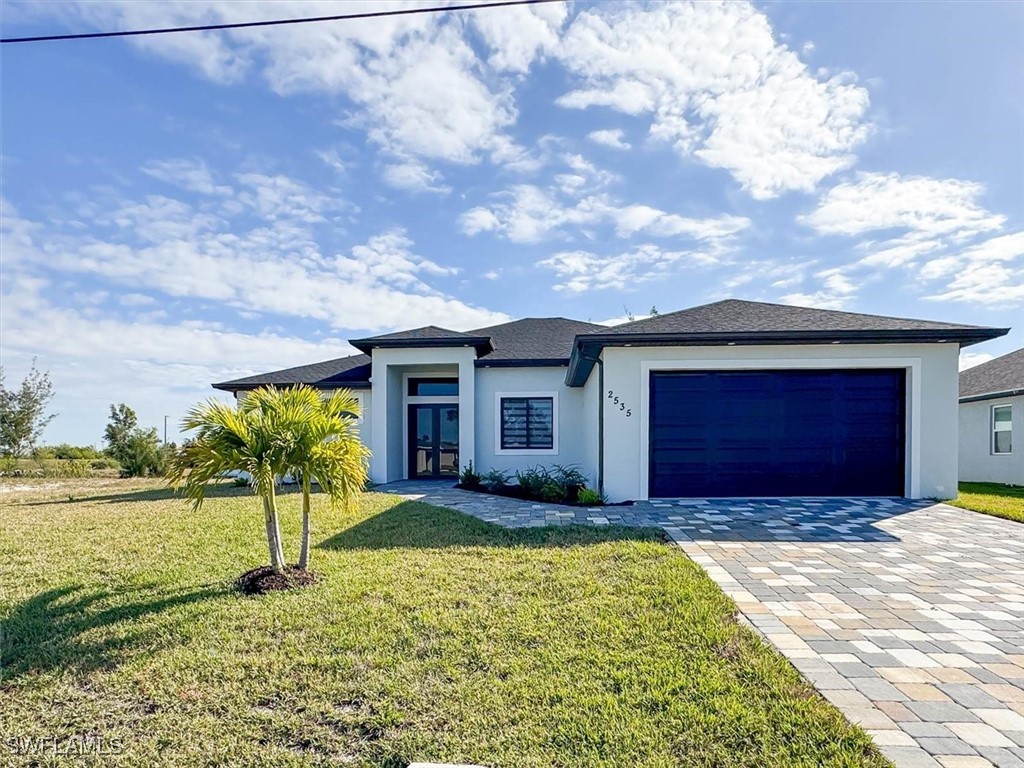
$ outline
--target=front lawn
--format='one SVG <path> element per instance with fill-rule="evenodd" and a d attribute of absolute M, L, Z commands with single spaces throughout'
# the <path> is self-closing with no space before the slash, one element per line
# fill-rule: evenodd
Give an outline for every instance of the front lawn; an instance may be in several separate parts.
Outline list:
<path fill-rule="evenodd" d="M 1024 523 L 1024 487 L 990 483 L 959 483 L 959 496 L 949 503 L 963 508 Z"/>
<path fill-rule="evenodd" d="M 480 763 L 486 766 L 888 766 L 865 736 L 807 686 L 787 662 L 734 620 L 734 606 L 694 564 L 650 529 L 583 528 L 507 531 L 462 514 L 381 494 L 367 494 L 357 512 L 332 511 L 316 496 L 314 568 L 323 578 L 311 588 L 246 598 L 233 589 L 233 578 L 266 559 L 260 504 L 242 489 L 219 487 L 199 514 L 151 481 L 81 481 L 3 493 L 0 504 L 0 615 L 4 620 L 0 718 L 0 764 L 31 764 L 39 755 L 18 756 L 35 738 L 102 745 L 113 753 L 93 758 L 96 765 L 404 766 L 412 760 Z M 286 552 L 293 559 L 298 540 L 299 495 L 281 498 Z"/>

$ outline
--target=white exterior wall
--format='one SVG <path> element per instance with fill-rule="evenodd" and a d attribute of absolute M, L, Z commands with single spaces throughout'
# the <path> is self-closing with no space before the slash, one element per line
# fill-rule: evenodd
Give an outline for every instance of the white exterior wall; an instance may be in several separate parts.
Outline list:
<path fill-rule="evenodd" d="M 907 496 L 914 498 L 953 498 L 957 491 L 958 344 L 793 345 L 688 347 L 607 347 L 602 354 L 605 370 L 604 392 L 600 393 L 605 402 L 604 446 L 604 489 L 611 501 L 647 498 L 648 472 L 648 414 L 649 376 L 651 369 L 682 370 L 881 367 L 907 369 Z M 607 399 L 609 390 L 620 400 L 618 405 Z M 591 372 L 591 381 L 599 375 L 596 369 Z"/>
<path fill-rule="evenodd" d="M 1024 396 L 1018 396 L 963 403 L 959 404 L 959 480 L 969 482 L 992 482 L 1024 486 Z M 1012 405 L 1012 454 L 995 454 L 991 453 L 992 437 L 992 407 L 998 405 Z"/>
<path fill-rule="evenodd" d="M 596 481 L 596 410 L 584 412 L 585 391 L 581 388 L 570 388 L 565 386 L 566 367 L 500 368 L 476 368 L 476 449 L 474 468 L 482 473 L 494 468 L 514 471 L 538 465 L 575 465 L 591 478 L 592 483 Z M 554 450 L 549 451 L 501 451 L 499 446 L 500 430 L 498 399 L 502 394 L 506 396 L 554 396 L 557 416 Z M 590 460 L 586 446 L 587 434 L 594 433 L 594 459 Z M 463 466 L 469 461 L 464 459 Z"/>

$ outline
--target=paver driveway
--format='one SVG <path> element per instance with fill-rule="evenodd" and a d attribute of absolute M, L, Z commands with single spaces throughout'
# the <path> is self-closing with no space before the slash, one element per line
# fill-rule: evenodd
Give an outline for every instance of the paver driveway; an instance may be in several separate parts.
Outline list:
<path fill-rule="evenodd" d="M 628 507 L 577 508 L 538 504 L 466 492 L 433 483 L 398 483 L 386 488 L 509 526 L 622 523 L 660 526 L 735 600 L 745 618 L 771 642 L 837 707 L 871 733 L 882 750 L 899 766 L 963 767 L 996 765 L 1024 768 L 1024 525 L 944 505 L 873 499 L 656 501 Z"/>

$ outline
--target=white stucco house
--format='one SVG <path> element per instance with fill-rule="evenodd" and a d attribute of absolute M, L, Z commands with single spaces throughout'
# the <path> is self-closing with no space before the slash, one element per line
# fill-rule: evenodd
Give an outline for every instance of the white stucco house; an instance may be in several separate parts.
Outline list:
<path fill-rule="evenodd" d="M 531 318 L 464 332 L 432 326 L 351 341 L 362 354 L 214 384 L 237 395 L 258 386 L 308 384 L 325 389 L 344 387 L 356 390 L 363 407 L 362 433 L 372 452 L 370 476 L 376 483 L 422 477 L 453 478 L 471 461 L 478 471 L 558 464 L 579 466 L 612 501 L 670 497 L 875 496 L 952 498 L 957 488 L 958 355 L 961 347 L 1004 335 L 1008 330 L 733 300 L 727 300 L 610 327 L 562 318 Z"/>
<path fill-rule="evenodd" d="M 961 372 L 960 376 L 959 397 L 959 480 L 969 482 L 992 482 L 1024 486 L 1024 348 Z"/>

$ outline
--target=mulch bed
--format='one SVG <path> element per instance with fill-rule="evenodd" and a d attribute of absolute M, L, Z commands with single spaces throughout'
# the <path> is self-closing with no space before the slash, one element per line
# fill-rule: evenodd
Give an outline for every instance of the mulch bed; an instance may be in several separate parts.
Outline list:
<path fill-rule="evenodd" d="M 283 572 L 277 573 L 268 565 L 255 568 L 240 576 L 236 583 L 239 589 L 246 595 L 258 595 L 273 591 L 287 590 L 306 586 L 316 583 L 319 577 L 315 572 L 298 568 L 294 566 L 287 566 Z"/>

